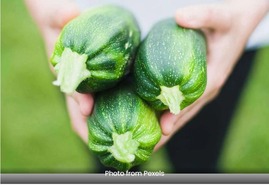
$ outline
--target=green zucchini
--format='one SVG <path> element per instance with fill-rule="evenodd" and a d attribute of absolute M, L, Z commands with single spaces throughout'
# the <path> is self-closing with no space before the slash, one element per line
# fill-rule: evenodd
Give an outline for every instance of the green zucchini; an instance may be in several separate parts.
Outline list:
<path fill-rule="evenodd" d="M 163 110 L 170 109 L 171 113 L 176 114 L 199 98 L 203 93 L 205 89 L 207 80 L 206 69 L 206 43 L 205 38 L 201 31 L 179 27 L 173 19 L 166 19 L 155 24 L 139 48 L 134 67 L 134 72 L 136 84 L 136 90 L 139 95 L 157 110 Z"/>
<path fill-rule="evenodd" d="M 90 9 L 71 21 L 63 28 L 57 41 L 51 58 L 51 62 L 57 74 L 57 79 L 53 84 L 60 86 L 61 91 L 70 94 L 76 90 L 82 93 L 97 92 L 112 87 L 118 82 L 129 72 L 131 63 L 134 58 L 135 53 L 140 41 L 140 31 L 137 23 L 133 15 L 128 11 L 120 7 L 109 5 L 96 8 Z"/>
<path fill-rule="evenodd" d="M 96 98 L 93 113 L 88 119 L 89 137 L 89 147 L 99 158 L 102 163 L 106 166 L 112 167 L 118 170 L 125 171 L 148 160 L 152 153 L 154 147 L 160 139 L 161 135 L 161 131 L 155 111 L 144 102 L 134 91 L 130 86 L 122 85 L 122 84 L 105 92 L 96 93 Z"/>

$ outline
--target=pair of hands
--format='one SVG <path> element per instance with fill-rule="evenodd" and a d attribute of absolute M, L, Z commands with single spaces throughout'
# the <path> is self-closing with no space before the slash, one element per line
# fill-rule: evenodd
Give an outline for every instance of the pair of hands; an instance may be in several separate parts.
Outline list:
<path fill-rule="evenodd" d="M 244 1 L 244 5 L 241 0 L 227 0 L 218 4 L 213 4 L 192 6 L 180 9 L 176 12 L 175 19 L 180 26 L 196 29 L 201 29 L 205 34 L 207 42 L 207 76 L 208 80 L 206 89 L 203 95 L 195 102 L 186 108 L 178 115 L 174 115 L 167 111 L 162 114 L 160 121 L 162 132 L 162 137 L 159 143 L 155 146 L 155 151 L 163 145 L 186 123 L 204 106 L 218 95 L 222 87 L 232 71 L 234 66 L 241 54 L 250 35 L 261 20 L 269 10 L 269 0 L 259 0 L 255 1 L 249 0 Z M 26 3 L 33 17 L 37 23 L 41 31 L 45 41 L 48 57 L 52 53 L 56 40 L 61 30 L 65 24 L 80 14 L 80 12 L 76 4 L 71 1 L 63 0 L 42 0 L 38 1 L 32 0 L 26 0 Z M 91 114 L 94 103 L 93 95 L 89 94 L 81 94 L 77 92 L 70 96 L 66 96 L 66 101 L 73 129 L 87 144 L 88 138 L 87 117 Z"/>

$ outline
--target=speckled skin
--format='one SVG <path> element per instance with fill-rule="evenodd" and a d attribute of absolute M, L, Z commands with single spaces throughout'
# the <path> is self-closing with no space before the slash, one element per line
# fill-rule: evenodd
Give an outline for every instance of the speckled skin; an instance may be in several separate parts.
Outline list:
<path fill-rule="evenodd" d="M 117 169 L 123 171 L 127 170 L 134 166 L 145 162 L 151 155 L 153 149 L 160 139 L 161 135 L 161 131 L 155 111 L 144 102 L 130 87 L 125 84 L 121 84 L 118 86 L 105 92 L 101 92 L 96 95 L 94 110 L 88 120 L 89 134 L 89 148 L 97 154 L 103 164 Z M 135 160 L 130 163 L 123 163 L 116 160 L 110 152 L 107 149 L 113 145 L 112 137 L 112 133 L 122 134 L 129 131 L 133 134 L 133 139 L 139 142 L 139 146 L 135 154 Z"/>
<path fill-rule="evenodd" d="M 62 55 L 64 48 L 68 48 L 80 54 L 88 54 L 87 69 L 91 72 L 91 76 L 78 85 L 77 91 L 84 93 L 100 91 L 114 86 L 120 79 L 129 72 L 130 66 L 137 48 L 140 42 L 140 31 L 136 20 L 130 12 L 122 8 L 110 5 L 104 6 L 88 10 L 67 24 L 63 29 L 56 44 L 51 60 L 51 63 L 55 66 L 58 58 Z"/>
<path fill-rule="evenodd" d="M 204 36 L 200 31 L 179 27 L 173 19 L 167 19 L 155 24 L 144 41 L 143 42 L 140 47 L 138 53 L 135 63 L 134 71 L 136 84 L 136 90 L 138 94 L 157 110 L 164 110 L 169 108 L 156 98 L 161 92 L 160 86 L 172 87 L 178 85 L 185 98 L 180 106 L 181 110 L 188 106 L 200 97 L 203 93 L 205 89 L 207 80 L 206 73 L 206 44 Z"/>

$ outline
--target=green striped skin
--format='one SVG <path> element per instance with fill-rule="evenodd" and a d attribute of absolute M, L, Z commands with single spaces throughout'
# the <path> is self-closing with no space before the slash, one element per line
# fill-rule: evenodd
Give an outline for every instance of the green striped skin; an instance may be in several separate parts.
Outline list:
<path fill-rule="evenodd" d="M 168 109 L 168 106 L 164 104 L 157 98 L 161 92 L 160 86 L 173 87 L 178 85 L 180 90 L 185 98 L 179 106 L 181 110 L 188 106 L 200 97 L 203 93 L 205 89 L 207 80 L 206 75 L 206 44 L 204 36 L 200 31 L 183 28 L 177 25 L 173 19 L 167 19 L 155 24 L 141 45 L 138 52 L 134 67 L 134 71 L 136 84 L 136 90 L 139 95 L 157 110 L 163 110 Z"/>
<path fill-rule="evenodd" d="M 137 48 L 140 42 L 140 31 L 136 20 L 130 12 L 120 7 L 109 5 L 91 9 L 90 9 L 68 23 L 63 29 L 56 44 L 51 60 L 52 65 L 55 66 L 58 62 L 65 48 L 69 48 L 74 52 L 87 55 L 86 67 L 90 71 L 91 75 L 80 83 L 76 89 L 79 92 L 83 93 L 100 91 L 112 87 L 128 73 Z"/>
<path fill-rule="evenodd" d="M 104 92 L 97 93 L 93 114 L 88 118 L 89 138 L 89 147 L 100 159 L 102 163 L 106 166 L 112 167 L 118 170 L 125 171 L 146 161 L 151 155 L 154 147 L 160 139 L 161 135 L 161 131 L 155 111 L 150 107 L 129 87 L 121 84 L 121 85 Z M 132 133 L 132 140 L 138 145 L 134 148 L 129 148 L 132 147 L 128 142 L 125 146 L 130 150 L 134 150 L 134 160 L 129 162 L 122 162 L 116 159 L 110 150 L 114 142 L 112 138 L 113 133 L 121 134 Z M 120 152 L 124 152 L 124 148 L 119 148 Z"/>

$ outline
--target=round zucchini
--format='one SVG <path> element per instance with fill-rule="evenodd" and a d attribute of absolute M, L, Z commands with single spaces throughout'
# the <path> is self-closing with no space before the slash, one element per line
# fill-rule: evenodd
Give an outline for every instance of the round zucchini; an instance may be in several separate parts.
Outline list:
<path fill-rule="evenodd" d="M 207 80 L 206 73 L 206 43 L 205 38 L 201 31 L 179 27 L 173 19 L 168 19 L 159 22 L 153 27 L 141 45 L 138 52 L 134 67 L 134 71 L 136 84 L 136 90 L 139 95 L 157 110 L 161 110 L 170 109 L 171 113 L 176 114 L 199 98 L 203 93 L 205 89 Z"/>
<path fill-rule="evenodd" d="M 90 9 L 71 21 L 63 28 L 57 41 L 51 58 L 51 62 L 57 74 L 57 79 L 53 84 L 60 86 L 61 91 L 70 94 L 76 90 L 82 93 L 97 92 L 112 87 L 118 82 L 129 72 L 131 63 L 134 58 L 135 53 L 140 41 L 140 31 L 136 20 L 130 12 L 120 7 L 109 5 L 91 9 Z"/>
<path fill-rule="evenodd" d="M 161 135 L 161 131 L 155 111 L 150 107 L 128 86 L 124 85 L 121 85 L 104 92 L 97 93 L 95 103 L 93 114 L 88 118 L 89 138 L 89 147 L 100 159 L 102 163 L 106 166 L 112 167 L 118 170 L 125 171 L 148 160 L 152 153 L 154 147 L 160 139 Z"/>

